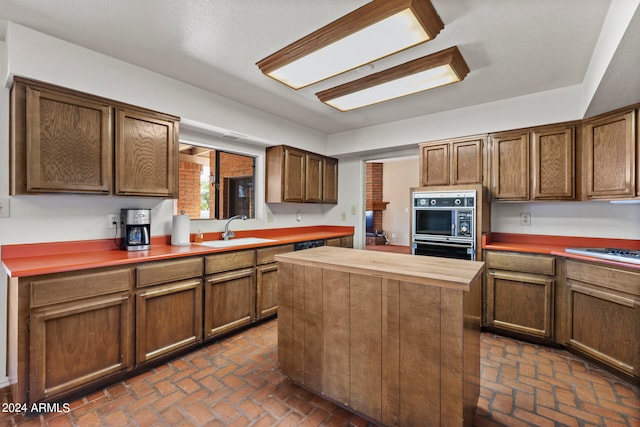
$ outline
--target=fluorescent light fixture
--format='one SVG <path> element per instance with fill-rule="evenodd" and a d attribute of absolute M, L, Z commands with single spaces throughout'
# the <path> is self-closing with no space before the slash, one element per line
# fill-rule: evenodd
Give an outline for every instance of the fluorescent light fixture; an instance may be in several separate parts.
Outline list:
<path fill-rule="evenodd" d="M 267 57 L 256 63 L 261 72 L 296 90 L 403 50 L 434 38 L 442 29 L 444 25 L 429 0 L 375 0 L 338 19 Z"/>
<path fill-rule="evenodd" d="M 346 111 L 412 94 L 463 80 L 470 70 L 456 46 L 444 50 L 382 71 L 336 87 L 319 92 L 316 95 L 321 101 L 341 111 Z"/>

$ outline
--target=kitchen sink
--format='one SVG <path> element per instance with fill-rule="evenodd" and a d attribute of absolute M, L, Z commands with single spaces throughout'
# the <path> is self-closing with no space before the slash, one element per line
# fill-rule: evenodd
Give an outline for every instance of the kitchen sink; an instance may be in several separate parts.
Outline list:
<path fill-rule="evenodd" d="M 270 239 L 251 237 L 246 237 L 244 238 L 236 238 L 228 240 L 221 240 L 205 241 L 199 244 L 210 247 L 215 248 L 224 248 L 236 246 L 245 245 L 257 244 L 262 243 L 274 242 L 277 240 Z"/>

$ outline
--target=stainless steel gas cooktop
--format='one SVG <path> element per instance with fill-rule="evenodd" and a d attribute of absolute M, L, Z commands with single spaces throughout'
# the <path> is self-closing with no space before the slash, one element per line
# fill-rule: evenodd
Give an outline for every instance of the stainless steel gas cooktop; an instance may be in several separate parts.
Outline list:
<path fill-rule="evenodd" d="M 599 258 L 629 263 L 640 264 L 640 250 L 635 250 L 611 248 L 565 248 L 566 252 L 582 255 Z"/>

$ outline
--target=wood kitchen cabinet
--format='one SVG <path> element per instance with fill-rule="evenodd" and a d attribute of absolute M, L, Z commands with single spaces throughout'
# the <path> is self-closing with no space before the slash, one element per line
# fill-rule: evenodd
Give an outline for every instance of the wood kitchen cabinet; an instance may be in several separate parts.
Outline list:
<path fill-rule="evenodd" d="M 350 236 L 343 236 L 334 238 L 326 239 L 326 246 L 344 247 L 349 248 L 353 248 L 353 237 L 352 235 Z"/>
<path fill-rule="evenodd" d="M 334 158 L 324 157 L 323 160 L 323 194 L 322 201 L 326 204 L 338 204 L 338 160 Z"/>
<path fill-rule="evenodd" d="M 11 171 L 10 194 L 21 194 L 33 192 L 72 192 L 108 194 L 112 187 L 112 155 L 113 151 L 112 110 L 108 104 L 100 100 L 83 97 L 44 86 L 29 85 L 26 81 L 16 77 L 11 92 L 11 121 L 10 132 L 11 148 L 10 163 Z"/>
<path fill-rule="evenodd" d="M 485 251 L 485 260 L 487 268 L 486 297 L 486 325 L 492 328 L 549 340 L 553 339 L 554 317 L 554 298 L 556 279 L 556 261 L 554 256 L 494 251 Z"/>
<path fill-rule="evenodd" d="M 267 203 L 293 202 L 304 203 L 337 203 L 337 159 L 333 159 L 291 147 L 281 145 L 267 148 L 266 153 L 266 195 L 265 199 Z M 325 176 L 325 167 L 329 168 L 330 175 Z M 325 182 L 330 186 L 325 189 Z"/>
<path fill-rule="evenodd" d="M 178 175 L 177 165 L 179 118 L 64 88 L 14 76 L 14 83 L 11 90 L 10 125 L 10 194 L 21 194 L 55 192 L 150 196 L 170 198 L 176 196 Z"/>
<path fill-rule="evenodd" d="M 305 188 L 303 201 L 310 203 L 321 203 L 323 200 L 323 157 L 319 155 L 311 153 L 305 153 L 305 164 L 304 162 L 305 177 L 304 182 Z"/>
<path fill-rule="evenodd" d="M 566 309 L 569 328 L 569 339 L 563 343 L 573 350 L 604 363 L 621 373 L 632 377 L 637 381 L 640 377 L 640 274 L 635 270 L 613 267 L 571 260 L 565 260 L 566 280 L 568 296 Z"/>
<path fill-rule="evenodd" d="M 601 116 L 583 122 L 583 134 L 584 190 L 586 199 L 604 199 L 634 197 L 638 195 L 638 184 L 640 180 L 638 169 L 639 146 L 636 123 L 637 119 L 635 110 L 628 110 Z"/>
<path fill-rule="evenodd" d="M 571 200 L 575 198 L 575 126 L 559 126 L 555 127 L 545 127 L 531 131 L 531 200 L 537 200 Z"/>
<path fill-rule="evenodd" d="M 575 125 L 569 124 L 542 127 L 502 133 L 492 135 L 492 195 L 494 200 L 571 200 L 575 198 Z"/>
<path fill-rule="evenodd" d="M 9 298 L 12 309 L 9 314 L 8 374 L 17 381 L 12 387 L 13 399 L 17 402 L 32 402 L 59 398 L 87 387 L 105 382 L 131 369 L 134 363 L 133 342 L 133 305 L 130 292 L 134 279 L 133 268 L 106 268 L 94 270 L 11 279 Z"/>
<path fill-rule="evenodd" d="M 278 265 L 275 259 L 275 255 L 294 251 L 294 244 L 287 244 L 270 247 L 256 249 L 256 318 L 260 319 L 271 315 L 276 314 L 278 306 L 278 290 L 277 273 Z"/>
<path fill-rule="evenodd" d="M 205 339 L 214 337 L 249 324 L 255 320 L 256 301 L 255 272 L 255 250 L 243 250 L 206 256 L 205 261 L 204 318 L 204 329 Z"/>
<path fill-rule="evenodd" d="M 473 184 L 482 184 L 485 176 L 484 169 L 486 165 L 485 157 L 486 135 L 476 136 L 423 143 L 419 145 L 420 185 L 425 186 Z"/>
<path fill-rule="evenodd" d="M 529 134 L 526 130 L 520 132 L 504 133 L 492 135 L 492 181 L 491 186 L 493 199 L 498 200 L 529 200 Z"/>
<path fill-rule="evenodd" d="M 140 364 L 181 351 L 202 341 L 202 291 L 203 259 L 199 257 L 190 257 L 185 259 L 145 263 L 137 267 L 136 314 L 136 363 Z"/>
<path fill-rule="evenodd" d="M 116 109 L 115 176 L 115 194 L 122 195 L 155 196 L 168 198 L 177 197 L 178 177 L 178 123 L 165 115 L 158 113 L 120 108 Z"/>

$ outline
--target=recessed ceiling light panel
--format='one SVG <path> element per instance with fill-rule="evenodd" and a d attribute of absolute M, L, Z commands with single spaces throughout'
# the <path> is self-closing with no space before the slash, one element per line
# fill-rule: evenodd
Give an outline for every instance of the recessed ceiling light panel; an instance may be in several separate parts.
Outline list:
<path fill-rule="evenodd" d="M 427 56 L 423 57 L 330 89 L 317 93 L 317 97 L 323 102 L 341 111 L 346 111 L 404 96 L 463 80 L 470 71 L 457 47 L 453 47 Z"/>
<path fill-rule="evenodd" d="M 429 0 L 374 0 L 258 62 L 257 65 L 263 73 L 295 89 L 301 88 L 395 53 L 434 38 L 444 26 Z"/>

